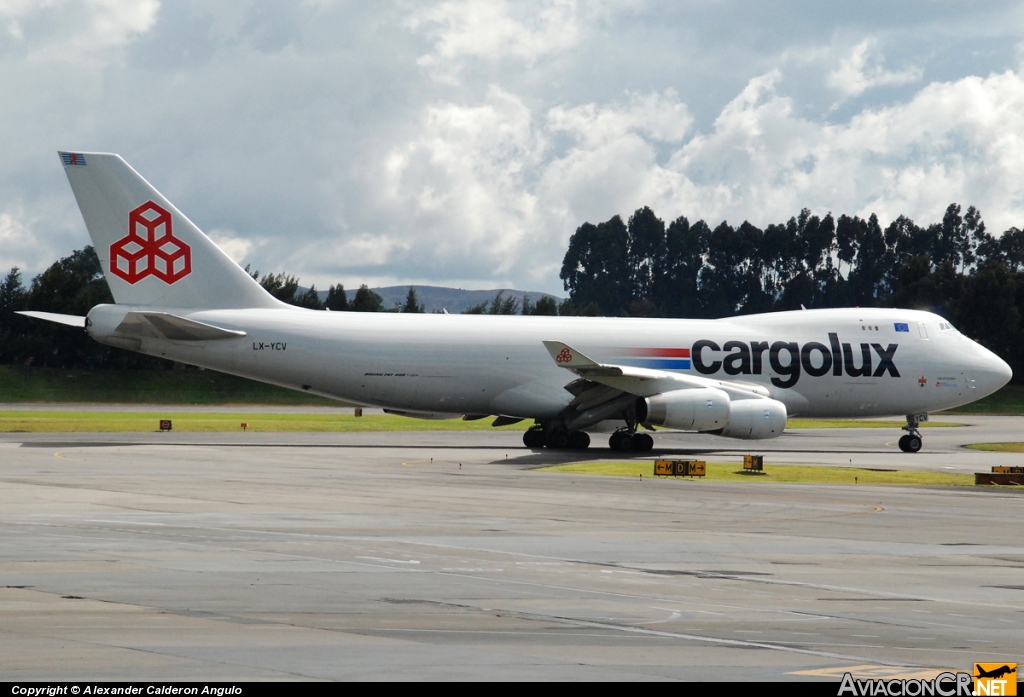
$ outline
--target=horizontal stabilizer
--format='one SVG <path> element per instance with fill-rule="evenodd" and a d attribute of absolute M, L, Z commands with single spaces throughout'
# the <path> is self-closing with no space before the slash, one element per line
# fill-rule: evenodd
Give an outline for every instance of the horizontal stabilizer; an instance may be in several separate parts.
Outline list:
<path fill-rule="evenodd" d="M 71 315 L 34 311 L 18 311 L 17 314 L 48 321 L 81 328 L 85 328 L 86 324 L 86 317 L 82 316 Z"/>
<path fill-rule="evenodd" d="M 226 329 L 205 323 L 162 312 L 128 312 L 116 330 L 118 334 L 133 336 L 146 336 L 155 333 L 157 337 L 173 341 L 202 341 L 240 338 L 247 335 L 244 331 Z"/>

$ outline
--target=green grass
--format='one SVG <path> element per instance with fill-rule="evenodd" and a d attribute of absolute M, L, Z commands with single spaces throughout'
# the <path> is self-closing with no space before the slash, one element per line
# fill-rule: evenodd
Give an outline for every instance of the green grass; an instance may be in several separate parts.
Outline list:
<path fill-rule="evenodd" d="M 970 404 L 941 412 L 943 414 L 1024 415 L 1024 385 L 1017 385 L 1011 384 L 1005 386 L 991 395 Z"/>
<path fill-rule="evenodd" d="M 157 431 L 159 419 L 172 419 L 173 430 L 188 432 L 239 432 L 242 421 L 248 423 L 248 430 L 260 432 L 448 431 L 524 430 L 533 424 L 532 419 L 494 430 L 490 425 L 492 418 L 469 421 L 459 419 L 441 420 L 426 420 L 390 415 L 375 414 L 356 417 L 352 414 L 214 413 L 176 412 L 172 405 L 165 410 L 140 412 L 43 411 L 23 410 L 0 411 L 0 432 L 140 432 Z M 903 423 L 893 421 L 817 420 L 790 420 L 788 428 L 896 428 Z M 594 443 L 603 444 L 603 436 L 594 435 Z M 931 426 L 954 426 L 959 424 L 935 423 Z"/>
<path fill-rule="evenodd" d="M 740 463 L 707 463 L 705 480 L 720 482 L 741 482 L 756 483 L 779 482 L 829 484 L 861 484 L 939 486 L 974 486 L 974 477 L 970 474 L 953 474 L 913 471 L 884 471 L 856 468 L 766 464 L 764 474 L 745 474 Z M 544 472 L 586 474 L 629 477 L 653 477 L 653 460 L 635 461 L 591 462 L 538 468 Z"/>
<path fill-rule="evenodd" d="M 241 432 L 241 423 L 246 422 L 250 432 L 351 432 L 392 431 L 466 431 L 523 430 L 533 423 L 528 421 L 495 429 L 490 426 L 491 419 L 469 421 L 455 420 L 425 420 L 389 415 L 368 415 L 356 418 L 353 414 L 279 414 L 247 413 L 205 413 L 177 412 L 170 409 L 159 412 L 87 412 L 65 411 L 0 411 L 0 432 L 26 432 L 37 433 L 60 432 L 158 432 L 160 419 L 172 419 L 173 431 L 192 432 Z"/>
<path fill-rule="evenodd" d="M 905 425 L 907 421 L 885 420 L 830 419 L 795 418 L 787 420 L 786 429 L 825 428 L 899 428 Z M 920 423 L 921 428 L 948 427 L 957 427 L 964 426 L 964 424 L 951 422 L 929 422 Z"/>
<path fill-rule="evenodd" d="M 172 370 L 68 370 L 44 367 L 0 366 L 0 403 L 110 403 L 133 404 L 239 404 L 339 406 L 335 401 L 212 371 L 184 367 Z"/>
<path fill-rule="evenodd" d="M 964 447 L 976 450 L 993 452 L 1016 453 L 1024 453 L 1024 442 L 1002 442 L 1000 443 L 986 443 L 970 444 Z"/>

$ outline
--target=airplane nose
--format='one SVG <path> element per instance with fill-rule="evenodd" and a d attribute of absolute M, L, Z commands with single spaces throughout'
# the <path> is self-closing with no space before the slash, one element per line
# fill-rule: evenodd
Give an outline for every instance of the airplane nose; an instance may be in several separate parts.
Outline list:
<path fill-rule="evenodd" d="M 979 351 L 973 367 L 974 367 L 976 383 L 980 391 L 986 395 L 996 391 L 1008 383 L 1012 377 L 1013 372 L 1009 365 L 998 356 L 984 347 L 978 346 Z"/>

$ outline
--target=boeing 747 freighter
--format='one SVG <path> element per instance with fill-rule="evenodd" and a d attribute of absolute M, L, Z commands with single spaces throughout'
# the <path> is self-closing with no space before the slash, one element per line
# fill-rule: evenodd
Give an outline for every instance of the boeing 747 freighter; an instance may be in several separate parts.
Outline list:
<path fill-rule="evenodd" d="M 22 314 L 79 327 L 101 343 L 412 417 L 495 417 L 495 425 L 534 420 L 523 441 L 527 447 L 587 448 L 591 433 L 612 430 L 608 445 L 618 451 L 644 452 L 653 448 L 652 427 L 709 433 L 728 438 L 765 439 L 781 436 L 789 416 L 820 417 L 906 416 L 900 449 L 916 453 L 923 446 L 918 426 L 930 412 L 966 404 L 998 390 L 1012 378 L 1009 366 L 995 354 L 964 336 L 940 316 L 917 310 L 857 308 L 772 313 L 711 320 L 326 312 L 299 308 L 277 301 L 117 154 L 60 152 L 60 156 L 116 304 L 97 305 L 84 317 L 28 311 Z"/>

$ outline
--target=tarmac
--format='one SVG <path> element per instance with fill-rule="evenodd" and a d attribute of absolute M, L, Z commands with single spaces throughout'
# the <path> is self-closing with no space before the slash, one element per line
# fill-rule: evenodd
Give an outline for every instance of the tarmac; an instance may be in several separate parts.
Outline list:
<path fill-rule="evenodd" d="M 624 459 L 601 446 L 581 454 L 526 450 L 515 432 L 458 432 L 168 434 L 0 434 L 0 680 L 226 680 L 838 680 L 847 669 L 862 677 L 931 677 L 940 669 L 969 670 L 974 662 L 1017 662 L 1024 657 L 1024 544 L 1019 533 L 1024 495 L 1017 487 L 897 487 L 603 477 L 536 471 L 542 465 L 585 459 Z M 1024 440 L 1024 417 L 947 417 L 966 426 L 923 430 L 925 450 L 914 455 L 898 452 L 899 429 L 810 429 L 793 431 L 774 441 L 746 442 L 685 434 L 657 434 L 654 454 L 740 462 L 743 453 L 763 453 L 766 468 L 782 463 L 967 472 L 1024 462 L 1024 456 L 964 450 L 965 443 Z"/>

